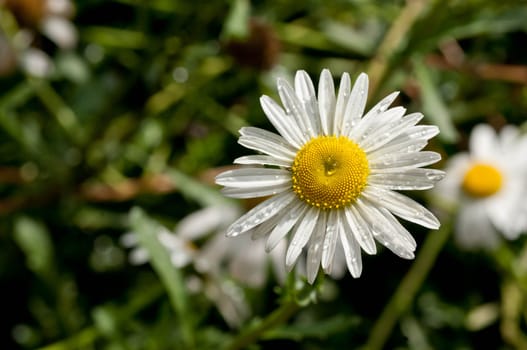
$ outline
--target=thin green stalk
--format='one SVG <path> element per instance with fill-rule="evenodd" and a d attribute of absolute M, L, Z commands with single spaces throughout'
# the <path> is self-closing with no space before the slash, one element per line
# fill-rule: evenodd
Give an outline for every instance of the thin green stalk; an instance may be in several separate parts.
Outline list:
<path fill-rule="evenodd" d="M 173 266 L 170 260 L 170 257 L 165 247 L 164 248 L 157 238 L 157 233 L 160 227 L 158 223 L 152 219 L 141 209 L 137 207 L 131 210 L 130 215 L 130 223 L 142 246 L 149 252 L 151 265 L 165 287 L 167 293 L 171 304 L 180 322 L 181 335 L 186 349 L 195 349 L 195 340 L 194 327 L 192 323 L 192 315 L 188 303 L 188 298 L 182 272 Z"/>
<path fill-rule="evenodd" d="M 373 95 L 376 91 L 386 72 L 389 67 L 391 58 L 400 48 L 405 39 L 406 35 L 426 6 L 428 2 L 427 0 L 407 0 L 406 5 L 401 11 L 384 37 L 375 55 L 371 60 L 367 71 L 370 81 L 370 94 Z"/>
<path fill-rule="evenodd" d="M 449 237 L 451 230 L 449 223 L 442 226 L 438 231 L 429 233 L 414 263 L 399 285 L 373 327 L 368 340 L 363 350 L 378 350 L 383 349 L 384 345 L 391 333 L 394 326 L 403 312 L 407 310 L 432 268 L 439 254 Z"/>
<path fill-rule="evenodd" d="M 58 123 L 66 132 L 71 140 L 76 144 L 82 144 L 83 140 L 83 136 L 81 127 L 79 124 L 78 118 L 74 111 L 64 102 L 62 98 L 53 88 L 53 87 L 43 80 L 36 80 L 32 78 L 28 78 L 28 81 L 41 101 L 48 110 L 56 119 Z"/>
<path fill-rule="evenodd" d="M 504 340 L 509 344 L 516 349 L 527 349 L 527 338 L 521 328 L 522 318 L 521 320 L 522 305 L 524 305 L 525 297 L 519 285 L 513 280 L 508 279 L 504 282 L 501 289 L 501 314 L 500 331 Z"/>
<path fill-rule="evenodd" d="M 229 350 L 246 349 L 248 345 L 252 344 L 258 340 L 265 332 L 274 328 L 279 325 L 284 323 L 291 317 L 301 308 L 299 304 L 293 300 L 291 300 L 286 302 L 280 307 L 267 316 L 266 318 L 255 324 L 250 325 L 247 329 L 243 331 L 229 344 L 225 348 L 225 350 Z"/>
<path fill-rule="evenodd" d="M 95 341 L 100 335 L 99 331 L 93 326 L 84 329 L 75 334 L 74 336 L 46 346 L 39 349 L 40 350 L 66 350 L 74 348 L 88 348 L 93 345 Z"/>

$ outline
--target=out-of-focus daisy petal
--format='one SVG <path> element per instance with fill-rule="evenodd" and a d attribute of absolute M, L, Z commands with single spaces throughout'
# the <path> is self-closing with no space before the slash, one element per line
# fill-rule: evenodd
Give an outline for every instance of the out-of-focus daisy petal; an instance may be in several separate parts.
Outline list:
<path fill-rule="evenodd" d="M 492 157 L 499 148 L 497 142 L 496 135 L 493 129 L 489 125 L 481 124 L 476 126 L 472 132 L 470 139 L 470 145 L 471 155 L 476 159 L 483 159 L 487 158 Z"/>

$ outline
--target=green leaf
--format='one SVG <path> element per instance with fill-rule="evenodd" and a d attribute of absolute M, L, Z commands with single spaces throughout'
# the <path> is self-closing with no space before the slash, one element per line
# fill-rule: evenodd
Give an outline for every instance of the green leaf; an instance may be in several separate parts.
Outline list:
<path fill-rule="evenodd" d="M 86 41 L 108 47 L 135 49 L 144 48 L 149 44 L 149 40 L 143 32 L 125 29 L 106 27 L 98 27 L 94 26 L 94 27 L 85 28 L 82 34 Z"/>
<path fill-rule="evenodd" d="M 150 257 L 150 263 L 163 284 L 168 294 L 172 306 L 180 321 L 181 330 L 183 339 L 188 348 L 192 348 L 194 341 L 192 325 L 191 313 L 188 309 L 188 303 L 183 276 L 180 270 L 171 263 L 170 256 L 166 248 L 158 241 L 157 234 L 161 228 L 160 224 L 148 217 L 142 209 L 135 207 L 130 211 L 130 222 L 131 228 L 136 234 L 141 246 L 147 250 Z"/>
<path fill-rule="evenodd" d="M 15 223 L 14 238 L 17 243 L 26 255 L 27 266 L 36 274 L 42 277 L 47 277 L 51 275 L 53 271 L 53 255 L 54 255 L 52 243 L 47 229 L 42 222 L 37 221 L 28 217 L 24 216 L 17 219 Z"/>
<path fill-rule="evenodd" d="M 307 338 L 326 339 L 333 334 L 340 333 L 357 326 L 360 322 L 357 316 L 353 316 L 336 315 L 336 316 L 312 323 L 298 323 L 288 326 L 274 329 L 266 333 L 263 337 L 266 339 L 290 339 L 298 341 Z"/>
<path fill-rule="evenodd" d="M 173 169 L 167 172 L 174 182 L 178 189 L 182 194 L 200 204 L 204 207 L 208 206 L 229 203 L 233 203 L 231 201 L 220 194 L 215 188 L 208 186 L 189 176 L 177 170 Z"/>
<path fill-rule="evenodd" d="M 413 62 L 415 73 L 420 87 L 424 114 L 430 121 L 438 126 L 440 130 L 439 138 L 445 142 L 452 143 L 456 141 L 458 137 L 458 134 L 453 123 L 451 115 L 436 86 L 433 81 L 430 73 L 427 67 L 426 68 L 421 57 L 417 58 L 414 57 Z"/>
<path fill-rule="evenodd" d="M 349 25 L 332 20 L 326 20 L 321 25 L 321 30 L 326 35 L 327 39 L 352 52 L 365 56 L 369 56 L 373 54 L 375 50 L 381 35 L 381 27 L 371 25 L 359 30 Z"/>
<path fill-rule="evenodd" d="M 226 20 L 224 26 L 222 34 L 222 38 L 227 39 L 246 39 L 249 35 L 249 27 L 250 5 L 248 0 L 235 0 L 232 5 Z"/>

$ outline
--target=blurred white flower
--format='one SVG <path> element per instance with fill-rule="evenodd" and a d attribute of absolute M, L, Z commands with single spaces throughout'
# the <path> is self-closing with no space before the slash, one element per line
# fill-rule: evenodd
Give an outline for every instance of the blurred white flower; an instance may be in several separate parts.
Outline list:
<path fill-rule="evenodd" d="M 499 235 L 496 231 L 500 232 L 508 239 L 514 239 L 527 230 L 527 207 L 525 198 L 527 194 L 527 135 L 521 135 L 515 126 L 505 126 L 498 135 L 489 125 L 479 125 L 474 128 L 470 137 L 469 152 L 455 155 L 448 161 L 445 178 L 437 187 L 435 192 L 437 196 L 447 203 L 459 206 L 456 228 L 456 241 L 465 248 L 495 248 L 500 241 Z"/>
<path fill-rule="evenodd" d="M 226 269 L 230 277 L 251 287 L 260 287 L 266 283 L 270 263 L 279 282 L 285 282 L 286 272 L 284 265 L 286 246 L 285 241 L 270 254 L 266 254 L 265 249 L 265 242 L 261 239 L 251 242 L 251 237 L 247 236 L 239 240 L 232 240 L 224 235 L 225 230 L 217 234 L 213 237 L 203 247 L 196 259 L 196 270 L 203 272 L 209 272 L 215 274 L 220 274 L 222 270 Z"/>
<path fill-rule="evenodd" d="M 261 287 L 267 280 L 270 264 L 274 269 L 277 280 L 284 282 L 286 273 L 284 263 L 286 246 L 285 242 L 270 254 L 265 254 L 264 240 L 258 240 L 254 246 L 245 244 L 240 241 L 234 242 L 225 236 L 226 228 L 241 214 L 241 210 L 238 206 L 230 205 L 219 205 L 204 208 L 196 211 L 181 220 L 174 232 L 162 227 L 158 233 L 158 240 L 168 251 L 173 265 L 178 268 L 193 265 L 198 273 L 191 275 L 188 279 L 188 290 L 194 293 L 204 293 L 217 307 L 221 315 L 230 326 L 237 327 L 249 316 L 250 312 L 243 290 L 236 282 L 252 287 Z M 121 236 L 121 245 L 132 249 L 129 255 L 129 261 L 133 264 L 143 264 L 149 261 L 148 252 L 140 246 L 136 236 L 132 231 Z M 209 237 L 199 246 L 200 240 Z"/>
<path fill-rule="evenodd" d="M 166 248 L 169 253 L 172 264 L 179 269 L 191 264 L 197 252 L 197 248 L 194 245 L 191 240 L 186 237 L 180 235 L 176 235 L 167 229 L 162 227 L 157 234 L 159 242 Z M 121 244 L 128 248 L 133 248 L 129 255 L 130 264 L 139 265 L 149 262 L 149 255 L 145 248 L 140 247 L 135 233 L 131 232 L 127 232 L 121 238 Z"/>
<path fill-rule="evenodd" d="M 215 303 L 219 312 L 230 327 L 240 327 L 244 321 L 248 319 L 251 313 L 250 308 L 246 300 L 244 292 L 242 288 L 230 280 L 220 279 L 215 276 L 210 276 L 202 281 L 203 291 L 208 298 Z"/>
<path fill-rule="evenodd" d="M 246 240 L 234 242 L 226 237 L 225 233 L 229 225 L 243 213 L 238 206 L 228 205 L 220 206 L 211 206 L 197 211 L 182 219 L 175 231 L 175 235 L 187 237 L 201 237 L 212 232 L 212 236 L 202 247 L 196 256 L 195 266 L 198 271 L 220 275 L 227 272 L 229 276 L 251 287 L 261 287 L 267 280 L 269 261 L 272 265 L 276 276 L 279 281 L 284 281 L 286 272 L 283 263 L 285 256 L 285 245 L 280 246 L 268 256 L 265 252 L 263 240 L 256 240 L 253 246 L 247 245 Z M 248 235 L 247 240 L 251 240 Z"/>
<path fill-rule="evenodd" d="M 60 47 L 67 49 L 73 48 L 76 44 L 78 39 L 76 29 L 72 22 L 62 17 L 56 16 L 51 16 L 44 19 L 41 24 L 41 32 L 45 35 Z"/>
<path fill-rule="evenodd" d="M 69 0 L 2 0 L 0 4 L 4 4 L 11 13 L 18 24 L 18 31 L 12 34 L 11 43 L 13 54 L 17 59 L 19 67 L 29 75 L 42 78 L 50 75 L 53 71 L 53 62 L 49 55 L 40 48 L 38 44 L 38 38 L 41 34 L 49 39 L 60 49 L 71 49 L 77 44 L 78 38 L 78 33 L 76 28 L 70 19 L 74 13 L 74 8 L 73 3 Z"/>
<path fill-rule="evenodd" d="M 48 55 L 41 50 L 30 47 L 23 51 L 19 55 L 19 64 L 22 70 L 23 70 L 28 74 L 32 76 L 42 78 L 50 75 L 53 70 L 53 63 Z"/>

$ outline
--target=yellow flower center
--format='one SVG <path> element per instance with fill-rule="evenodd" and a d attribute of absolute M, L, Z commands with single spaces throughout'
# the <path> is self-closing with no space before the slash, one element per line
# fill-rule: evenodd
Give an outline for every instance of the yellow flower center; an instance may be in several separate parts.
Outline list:
<path fill-rule="evenodd" d="M 463 190 L 468 194 L 474 197 L 487 197 L 499 191 L 502 185 L 503 179 L 501 172 L 492 165 L 480 163 L 475 163 L 465 174 L 462 185 Z"/>
<path fill-rule="evenodd" d="M 346 137 L 326 136 L 321 136 L 312 139 L 302 147 L 295 157 L 292 168 L 292 176 L 293 190 L 299 197 L 310 205 L 324 209 L 338 208 L 346 205 L 353 201 L 359 196 L 366 185 L 369 172 L 368 160 L 365 153 L 357 144 Z"/>

